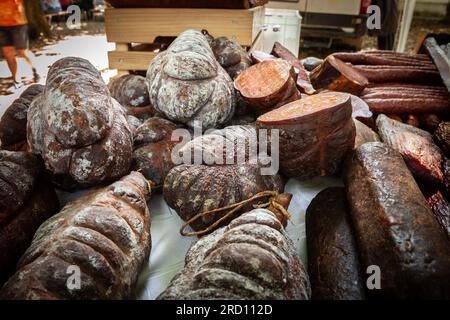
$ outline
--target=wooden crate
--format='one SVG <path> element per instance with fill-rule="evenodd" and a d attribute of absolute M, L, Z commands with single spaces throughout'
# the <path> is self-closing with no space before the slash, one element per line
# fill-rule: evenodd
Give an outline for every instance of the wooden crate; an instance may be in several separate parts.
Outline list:
<path fill-rule="evenodd" d="M 130 51 L 131 43 L 152 43 L 157 36 L 176 36 L 187 29 L 206 30 L 215 37 L 225 36 L 236 41 L 245 47 L 249 47 L 253 44 L 255 49 L 261 49 L 263 44 L 261 28 L 264 22 L 264 6 L 252 9 L 217 9 L 155 8 L 121 9 L 110 8 L 105 10 L 105 28 L 108 42 L 116 42 L 116 50 L 108 52 L 109 64 L 110 68 L 119 70 L 119 74 L 126 73 L 131 70 L 146 71 L 149 63 L 158 53 L 146 51 Z"/>

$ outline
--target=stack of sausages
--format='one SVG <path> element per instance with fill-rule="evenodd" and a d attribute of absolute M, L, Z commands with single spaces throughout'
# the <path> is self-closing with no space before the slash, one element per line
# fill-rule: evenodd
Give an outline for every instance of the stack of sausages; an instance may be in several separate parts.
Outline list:
<path fill-rule="evenodd" d="M 361 92 L 360 97 L 368 103 L 372 112 L 388 114 L 392 118 L 433 132 L 439 123 L 446 115 L 450 109 L 450 96 L 442 81 L 440 73 L 431 59 L 426 54 L 411 54 L 386 51 L 368 51 L 355 53 L 334 53 L 334 57 L 350 64 L 370 81 L 370 85 Z"/>

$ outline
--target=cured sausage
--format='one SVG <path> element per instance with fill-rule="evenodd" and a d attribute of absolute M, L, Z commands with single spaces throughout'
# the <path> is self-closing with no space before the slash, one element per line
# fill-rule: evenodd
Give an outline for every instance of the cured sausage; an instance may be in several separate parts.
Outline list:
<path fill-rule="evenodd" d="M 295 55 L 282 45 L 278 42 L 275 42 L 271 52 L 271 54 L 277 57 L 287 61 L 294 67 L 297 75 L 297 85 L 302 92 L 308 94 L 314 94 L 315 91 L 310 81 L 309 76 L 304 67 L 301 61 Z"/>
<path fill-rule="evenodd" d="M 369 142 L 377 142 L 381 141 L 379 135 L 370 128 L 363 123 L 356 119 L 354 119 L 355 126 L 356 130 L 355 145 L 355 149 L 362 145 L 363 144 Z"/>
<path fill-rule="evenodd" d="M 136 130 L 134 134 L 134 145 L 132 169 L 140 172 L 149 180 L 154 184 L 154 190 L 160 190 L 163 184 L 166 175 L 175 165 L 172 161 L 172 149 L 179 141 L 171 141 L 172 133 L 177 127 L 177 125 L 168 120 L 155 117 L 148 119 L 140 126 Z"/>
<path fill-rule="evenodd" d="M 232 118 L 235 108 L 235 94 L 231 78 L 216 60 L 207 39 L 201 32 L 194 30 L 188 30 L 181 33 L 165 51 L 159 53 L 150 63 L 146 77 L 149 90 L 150 101 L 153 107 L 169 120 L 185 124 L 190 127 L 200 127 L 204 130 L 226 124 Z"/>
<path fill-rule="evenodd" d="M 441 184 L 444 178 L 442 168 L 443 155 L 439 148 L 434 143 L 431 134 L 425 131 L 403 123 L 390 119 L 384 115 L 378 115 L 377 122 L 378 131 L 382 140 L 388 145 L 399 152 L 403 157 L 410 170 L 416 178 L 432 183 Z"/>
<path fill-rule="evenodd" d="M 404 299 L 408 298 L 445 299 L 450 298 L 450 244 L 447 236 L 435 218 L 412 175 L 398 152 L 383 143 L 375 142 L 365 144 L 357 149 L 347 164 L 344 177 L 353 223 L 355 227 L 356 239 L 361 263 L 364 271 L 371 265 L 379 268 L 381 281 L 379 290 L 368 290 L 369 297 L 376 298 Z"/>
<path fill-rule="evenodd" d="M 183 220 L 187 221 L 197 214 L 231 205 L 247 199 L 263 191 L 274 191 L 280 193 L 284 191 L 284 181 L 276 171 L 271 174 L 262 174 L 263 163 L 249 151 L 257 142 L 257 132 L 254 126 L 248 125 L 246 126 L 231 126 L 191 140 L 179 150 L 185 164 L 177 166 L 170 170 L 165 179 L 163 190 L 164 198 L 169 206 L 174 209 Z M 190 224 L 193 229 L 202 230 L 219 220 L 222 214 L 204 216 Z M 195 163 L 196 154 L 201 156 L 201 163 Z"/>
<path fill-rule="evenodd" d="M 72 299 L 76 300 L 99 299 L 131 299 L 140 270 L 148 260 L 151 246 L 150 225 L 150 215 L 146 202 L 151 195 L 148 183 L 140 173 L 133 172 L 105 188 L 94 191 L 65 206 L 60 213 L 54 216 L 39 227 L 30 246 L 20 260 L 16 272 L 0 291 L 0 298 L 5 299 L 32 300 L 41 299 Z M 68 285 L 77 266 L 81 282 L 79 288 Z"/>
<path fill-rule="evenodd" d="M 5 111 L 0 120 L 0 148 L 13 151 L 25 150 L 27 146 L 26 130 L 27 116 L 28 110 L 31 104 L 32 100 L 44 90 L 44 86 L 37 84 L 33 84 L 28 87 Z"/>
<path fill-rule="evenodd" d="M 306 211 L 306 232 L 308 256 L 308 272 L 311 284 L 313 300 L 359 300 L 364 299 L 365 295 L 364 281 L 361 272 L 352 223 L 350 217 L 344 188 L 336 187 L 326 189 L 319 193 L 312 201 Z"/>
<path fill-rule="evenodd" d="M 277 108 L 292 101 L 298 100 L 300 96 L 296 87 L 295 76 L 295 71 L 290 63 L 281 59 L 269 60 L 256 64 L 242 72 L 234 82 L 234 86 L 240 93 L 244 99 L 257 114 L 262 114 L 266 112 Z"/>
<path fill-rule="evenodd" d="M 436 131 L 434 132 L 433 139 L 445 154 L 448 157 L 450 157 L 450 122 L 441 122 L 438 127 Z"/>
<path fill-rule="evenodd" d="M 279 129 L 279 155 L 281 171 L 287 176 L 306 180 L 318 176 L 332 175 L 340 170 L 342 162 L 347 153 L 353 149 L 355 138 L 355 129 L 352 118 L 352 105 L 350 96 L 344 93 L 334 92 L 326 92 L 293 102 L 263 115 L 257 119 L 257 123 L 260 128 L 274 130 Z"/>
<path fill-rule="evenodd" d="M 321 65 L 313 70 L 310 74 L 310 79 L 313 86 L 317 91 L 327 90 L 344 92 L 356 95 L 358 96 L 369 84 L 369 80 L 357 70 L 351 66 L 332 56 L 328 56 Z"/>
<path fill-rule="evenodd" d="M 33 153 L 41 155 L 47 168 L 56 176 L 61 177 L 62 187 L 69 188 L 75 186 L 89 186 L 116 179 L 128 173 L 131 164 L 132 144 L 132 134 L 125 117 L 122 106 L 112 97 L 100 74 L 90 62 L 84 59 L 75 57 L 67 57 L 59 60 L 53 64 L 49 70 L 44 92 L 33 100 L 27 114 L 27 139 Z"/>
<path fill-rule="evenodd" d="M 50 180 L 45 173 L 43 164 L 37 156 L 29 153 L 0 150 L 0 287 L 14 271 L 16 265 L 19 259 L 28 247 L 38 227 L 47 219 L 57 212 L 59 208 L 59 202 Z"/>
<path fill-rule="evenodd" d="M 302 300 L 309 299 L 311 291 L 307 275 L 292 242 L 287 235 L 281 223 L 272 212 L 265 209 L 256 209 L 243 214 L 231 222 L 228 226 L 220 228 L 211 234 L 203 237 L 191 247 L 187 254 L 184 267 L 180 273 L 173 278 L 169 286 L 158 298 L 164 300 L 183 299 L 206 300 L 221 299 L 272 300 Z"/>

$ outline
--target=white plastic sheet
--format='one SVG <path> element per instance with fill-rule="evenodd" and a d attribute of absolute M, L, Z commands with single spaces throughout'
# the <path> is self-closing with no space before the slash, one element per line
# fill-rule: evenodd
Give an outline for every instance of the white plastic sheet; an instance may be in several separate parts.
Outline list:
<path fill-rule="evenodd" d="M 136 293 L 136 298 L 139 299 L 151 300 L 156 298 L 168 285 L 173 277 L 181 270 L 184 265 L 184 258 L 188 249 L 196 240 L 196 238 L 182 237 L 179 232 L 181 226 L 183 222 L 174 211 L 167 206 L 161 195 L 153 195 L 149 204 L 152 224 L 151 228 L 152 242 L 152 251 L 149 259 L 149 263 L 144 269 L 139 278 Z M 304 264 L 306 265 L 305 211 L 313 198 L 322 190 L 328 187 L 335 186 L 342 186 L 342 181 L 337 178 L 319 178 L 304 182 L 293 179 L 289 180 L 284 191 L 293 194 L 293 198 L 290 205 L 289 210 L 292 216 L 287 227 L 287 232 L 293 241 Z"/>

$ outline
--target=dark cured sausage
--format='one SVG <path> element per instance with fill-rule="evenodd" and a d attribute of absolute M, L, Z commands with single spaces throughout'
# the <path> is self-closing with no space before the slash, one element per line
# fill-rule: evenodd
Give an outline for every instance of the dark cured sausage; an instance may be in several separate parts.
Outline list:
<path fill-rule="evenodd" d="M 243 98 L 257 114 L 262 114 L 269 111 L 300 98 L 299 92 L 296 87 L 295 74 L 294 69 L 290 63 L 280 58 L 275 60 L 267 60 L 257 64 L 245 70 L 238 76 L 234 82 L 234 87 L 239 91 Z"/>
<path fill-rule="evenodd" d="M 355 241 L 344 188 L 335 187 L 326 189 L 318 194 L 313 200 L 306 211 L 306 227 L 308 258 L 308 270 L 312 291 L 312 300 L 357 300 L 364 299 L 365 294 L 364 283 L 361 273 Z"/>
<path fill-rule="evenodd" d="M 396 58 L 370 55 L 363 53 L 343 53 L 334 53 L 333 56 L 345 62 L 348 62 L 354 65 L 375 65 L 398 66 L 409 66 L 413 65 L 424 66 L 433 66 L 432 62 L 428 60 L 424 60 L 411 58 L 410 59 Z"/>
<path fill-rule="evenodd" d="M 65 206 L 60 212 L 44 222 L 36 232 L 31 244 L 18 263 L 17 271 L 0 290 L 0 299 L 7 300 L 111 300 L 130 299 L 133 295 L 138 276 L 143 266 L 147 264 L 151 248 L 150 221 L 150 213 L 146 203 L 149 199 L 151 191 L 147 180 L 139 172 L 133 172 L 109 186 L 92 192 Z M 78 267 L 80 285 L 78 289 L 69 286 L 71 268 Z"/>
<path fill-rule="evenodd" d="M 345 183 L 356 233 L 356 238 L 363 270 L 372 265 L 379 266 L 381 273 L 381 289 L 368 291 L 369 297 L 403 299 L 407 298 L 446 299 L 450 298 L 450 243 L 445 233 L 433 215 L 425 199 L 399 153 L 382 143 L 375 142 L 365 144 L 358 148 L 348 163 L 345 174 Z"/>
<path fill-rule="evenodd" d="M 363 98 L 369 106 L 371 111 L 375 113 L 409 113 L 407 114 L 416 113 L 448 113 L 449 109 L 449 100 L 444 100 L 434 99 L 426 97 L 421 99 L 412 97 L 413 98 L 400 98 L 384 99 L 374 98 L 376 99 L 368 98 Z"/>
<path fill-rule="evenodd" d="M 328 56 L 320 66 L 313 70 L 310 74 L 310 79 L 313 86 L 316 90 L 329 90 L 350 93 L 358 96 L 369 84 L 368 79 L 350 65 L 347 64 L 333 56 Z"/>
<path fill-rule="evenodd" d="M 174 277 L 168 287 L 157 299 L 162 300 L 215 300 L 219 299 L 252 300 L 300 300 L 309 299 L 311 292 L 308 277 L 293 245 L 276 216 L 273 212 L 265 209 L 256 209 L 245 213 L 235 219 L 227 226 L 219 229 L 210 234 L 203 237 L 191 247 L 186 256 L 185 265 L 179 274 Z"/>
<path fill-rule="evenodd" d="M 0 148 L 10 150 L 20 150 L 26 148 L 27 141 L 26 140 L 26 126 L 28 110 L 33 99 L 44 90 L 44 86 L 37 84 L 31 85 L 7 108 L 2 116 L 0 116 Z"/>
<path fill-rule="evenodd" d="M 390 119 L 384 115 L 379 115 L 376 121 L 378 132 L 382 140 L 388 145 L 399 152 L 403 157 L 407 165 L 415 177 L 421 180 L 436 184 L 442 183 L 444 178 L 442 171 L 442 167 L 443 155 L 441 151 L 434 143 L 431 134 L 425 131 L 412 126 L 395 121 Z"/>
<path fill-rule="evenodd" d="M 326 92 L 299 100 L 260 116 L 257 120 L 258 125 L 264 129 L 279 129 L 280 166 L 283 173 L 287 176 L 302 179 L 307 179 L 317 176 L 331 175 L 340 170 L 342 162 L 346 154 L 354 148 L 355 129 L 352 119 L 352 108 L 351 99 L 348 94 L 336 92 Z"/>
<path fill-rule="evenodd" d="M 440 190 L 434 186 L 430 185 L 420 185 L 421 189 L 425 197 L 428 202 L 430 207 L 435 215 L 435 217 L 450 238 L 450 204 L 446 197 L 442 194 Z"/>
<path fill-rule="evenodd" d="M 429 84 L 431 83 L 436 84 L 440 84 L 442 80 L 441 79 L 438 71 L 431 69 L 421 69 L 416 67 L 404 68 L 399 67 L 385 68 L 369 68 L 366 66 L 353 66 L 357 70 L 371 82 L 379 83 L 388 82 L 423 83 Z"/>
<path fill-rule="evenodd" d="M 375 142 L 380 141 L 380 136 L 369 127 L 360 121 L 356 119 L 354 119 L 355 129 L 356 127 L 355 148 L 356 148 L 365 143 L 370 142 Z"/>
<path fill-rule="evenodd" d="M 297 85 L 304 93 L 309 94 L 313 94 L 315 91 L 310 81 L 309 76 L 300 60 L 291 52 L 286 48 L 279 43 L 280 42 L 275 42 L 271 54 L 277 57 L 287 61 L 295 68 L 297 75 Z"/>

